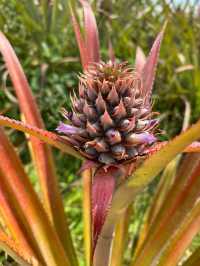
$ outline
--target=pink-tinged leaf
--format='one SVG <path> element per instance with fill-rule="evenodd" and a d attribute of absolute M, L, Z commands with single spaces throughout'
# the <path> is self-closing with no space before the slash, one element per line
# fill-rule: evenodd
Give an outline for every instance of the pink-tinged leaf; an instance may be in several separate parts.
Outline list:
<path fill-rule="evenodd" d="M 79 174 L 85 171 L 85 170 L 89 170 L 97 168 L 99 165 L 100 164 L 94 163 L 96 162 L 89 160 L 85 160 L 87 161 L 84 161 L 81 167 L 78 172 L 78 174 Z"/>
<path fill-rule="evenodd" d="M 109 57 L 112 63 L 114 63 L 116 60 L 114 51 L 112 43 L 110 39 L 109 40 L 108 49 Z"/>
<path fill-rule="evenodd" d="M 81 158 L 78 152 L 77 152 L 71 147 L 67 138 L 63 138 L 60 136 L 54 133 L 50 132 L 46 130 L 40 129 L 36 127 L 30 125 L 23 122 L 22 122 L 8 118 L 9 117 L 1 116 L 0 114 L 0 125 L 3 126 L 10 127 L 17 130 L 27 133 L 37 138 L 42 141 L 51 145 L 69 154 L 78 158 Z"/>
<path fill-rule="evenodd" d="M 96 163 L 92 161 L 88 160 L 87 160 L 85 161 L 84 161 L 80 169 L 79 168 L 78 174 L 80 174 L 86 170 L 90 170 L 95 169 L 100 166 L 99 165 L 99 164 Z"/>
<path fill-rule="evenodd" d="M 152 89 L 155 77 L 159 54 L 160 48 L 164 33 L 164 30 L 166 26 L 164 26 L 163 30 L 159 33 L 152 47 L 149 55 L 143 68 L 142 74 L 143 88 L 143 94 L 145 98 L 146 103 L 149 103 L 150 105 L 150 99 L 152 91 Z"/>
<path fill-rule="evenodd" d="M 42 194 L 42 199 L 46 210 L 64 246 L 72 261 L 75 261 L 74 265 L 78 264 L 77 263 L 75 257 L 75 253 L 73 249 L 70 233 L 68 229 L 67 223 L 61 196 L 60 194 L 59 187 L 54 164 L 52 153 L 49 146 L 45 143 L 34 137 L 30 136 L 30 141 L 32 149 L 33 155 L 33 161 L 35 164 L 38 173 Z M 27 80 L 19 61 L 14 51 L 9 42 L 4 35 L 0 31 L 0 50 L 2 54 L 11 79 L 18 99 L 20 109 L 26 122 L 30 123 L 30 125 L 43 129 L 44 128 L 44 124 L 41 117 L 35 100 L 33 96 Z"/>
<path fill-rule="evenodd" d="M 70 7 L 71 16 L 73 28 L 75 33 L 76 39 L 79 49 L 81 60 L 82 65 L 83 69 L 86 69 L 88 65 L 89 61 L 89 56 L 87 48 L 86 50 L 86 45 L 81 33 L 80 28 L 75 15 L 73 10 L 71 6 Z"/>
<path fill-rule="evenodd" d="M 136 50 L 136 53 L 135 66 L 136 71 L 141 74 L 143 70 L 144 66 L 146 62 L 146 57 L 142 49 L 138 46 Z"/>
<path fill-rule="evenodd" d="M 42 266 L 35 258 L 26 253 L 26 251 L 12 239 L 5 234 L 1 229 L 0 232 L 0 248 L 3 250 L 13 258 L 19 265 L 28 266 Z"/>
<path fill-rule="evenodd" d="M 100 168 L 95 174 L 93 178 L 92 191 L 92 213 L 93 235 L 93 254 L 103 225 L 110 205 L 115 186 L 115 177 L 113 173 L 117 169 L 114 170 L 111 168 L 106 171 L 102 168 Z"/>
<path fill-rule="evenodd" d="M 106 213 L 106 217 L 104 218 L 104 215 L 102 215 L 104 219 L 102 221 L 98 227 L 100 234 L 98 238 L 97 243 L 94 251 L 94 246 L 93 249 L 94 254 L 93 259 L 93 265 L 96 266 L 108 265 L 109 261 L 110 261 L 111 249 L 113 241 L 114 232 L 116 223 L 119 221 L 122 216 L 122 212 L 117 213 L 117 217 L 113 217 L 115 218 L 111 217 L 108 222 L 108 216 L 110 217 L 110 205 L 106 208 L 105 208 L 104 212 L 101 212 L 102 214 Z M 125 166 L 119 165 L 104 167 L 101 171 L 103 170 L 103 175 L 105 172 L 105 176 L 107 175 L 106 174 L 113 178 L 113 177 L 118 179 L 116 180 L 123 180 L 129 173 L 129 171 L 135 167 L 135 163 L 134 166 L 126 165 Z M 105 188 L 107 192 L 107 187 L 105 185 Z M 100 199 L 101 202 L 101 195 L 99 195 Z M 109 213 L 107 209 L 107 208 L 109 207 Z M 104 228 L 105 223 L 106 223 L 106 227 Z M 102 185 L 102 191 L 103 189 L 103 183 Z M 121 195 L 123 197 L 127 195 Z M 93 244 L 94 242 L 94 237 L 93 239 Z M 103 231 L 101 230 L 104 229 Z"/>
<path fill-rule="evenodd" d="M 6 38 L 2 32 L 0 32 L 0 50 L 2 54 L 11 79 L 14 86 L 15 91 L 19 100 L 19 104 L 22 111 L 26 117 L 29 116 L 29 123 L 33 125 L 37 125 L 37 127 L 43 127 L 43 123 L 41 118 L 35 101 L 32 94 L 27 80 L 22 68 L 16 55 L 8 40 Z"/>
<path fill-rule="evenodd" d="M 99 37 L 98 30 L 95 17 L 90 5 L 88 1 L 86 0 L 80 0 L 81 5 L 82 4 L 84 12 L 84 24 L 85 38 L 86 48 L 88 52 L 89 56 L 89 63 L 98 62 L 99 62 L 100 58 L 99 49 Z"/>

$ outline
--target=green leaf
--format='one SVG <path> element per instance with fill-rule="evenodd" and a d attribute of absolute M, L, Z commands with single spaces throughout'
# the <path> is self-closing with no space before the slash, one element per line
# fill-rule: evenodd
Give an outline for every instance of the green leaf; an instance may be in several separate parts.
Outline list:
<path fill-rule="evenodd" d="M 54 32 L 56 28 L 57 19 L 58 11 L 58 6 L 59 2 L 58 0 L 54 0 L 53 3 L 52 11 L 51 22 L 51 31 L 52 31 Z"/>

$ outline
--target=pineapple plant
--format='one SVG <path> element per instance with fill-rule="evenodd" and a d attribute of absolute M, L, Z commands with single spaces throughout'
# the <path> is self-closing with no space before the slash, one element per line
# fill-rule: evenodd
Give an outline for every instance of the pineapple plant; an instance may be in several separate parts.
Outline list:
<path fill-rule="evenodd" d="M 0 125 L 13 128 L 29 134 L 33 153 L 33 159 L 39 176 L 42 198 L 36 193 L 26 173 L 18 156 L 1 127 L 0 132 L 0 211 L 5 227 L 0 226 L 0 247 L 13 257 L 20 265 L 31 266 L 78 266 L 79 264 L 64 211 L 50 148 L 47 143 L 77 158 L 81 158 L 84 162 L 81 169 L 83 180 L 83 202 L 86 261 L 86 266 L 123 266 L 123 249 L 128 231 L 126 228 L 129 221 L 129 213 L 127 209 L 141 190 L 166 167 L 151 207 L 146 216 L 145 225 L 130 262 L 130 266 L 153 266 L 156 262 L 160 266 L 174 266 L 178 264 L 182 255 L 200 229 L 199 178 L 200 164 L 199 153 L 200 121 L 169 142 L 161 143 L 155 138 L 159 132 L 157 114 L 152 111 L 151 95 L 160 46 L 163 37 L 164 29 L 158 35 L 147 59 L 142 55 L 141 50 L 137 51 L 135 68 L 125 63 L 117 63 L 113 56 L 106 64 L 100 60 L 98 31 L 94 15 L 88 1 L 81 0 L 85 19 L 83 36 L 72 7 L 71 11 L 72 21 L 80 53 L 83 71 L 79 78 L 79 90 L 72 97 L 72 111 L 63 110 L 63 115 L 67 122 L 61 122 L 56 129 L 60 134 L 46 131 L 43 122 L 23 71 L 13 49 L 4 35 L 0 32 L 0 48 L 19 101 L 20 109 L 24 116 L 25 123 L 0 115 Z M 199 252 L 194 252 L 190 259 L 184 262 L 184 266 L 199 264 Z M 180 163 L 176 156 L 181 153 L 188 153 Z"/>

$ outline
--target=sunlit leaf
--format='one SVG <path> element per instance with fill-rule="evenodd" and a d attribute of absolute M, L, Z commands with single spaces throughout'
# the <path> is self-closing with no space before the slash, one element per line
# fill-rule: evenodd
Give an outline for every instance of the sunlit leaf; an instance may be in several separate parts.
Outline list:
<path fill-rule="evenodd" d="M 26 266 L 42 266 L 42 265 L 38 263 L 38 262 L 34 257 L 30 257 L 23 249 L 23 248 L 18 245 L 17 243 L 7 236 L 4 232 L 0 230 L 0 248 L 2 249 L 10 255 L 15 261 L 19 263 L 19 265 Z"/>
<path fill-rule="evenodd" d="M 199 196 L 199 189 L 200 183 L 199 174 L 200 158 L 199 153 L 195 155 L 190 155 L 191 158 L 186 158 L 183 162 L 178 172 L 174 183 L 166 197 L 167 199 L 164 203 L 157 216 L 150 228 L 147 236 L 138 256 L 137 257 L 133 265 L 135 266 L 141 263 L 145 263 L 149 264 L 154 258 L 160 254 L 160 250 L 162 250 L 179 227 L 182 222 L 189 213 L 193 206 Z"/>
<path fill-rule="evenodd" d="M 39 257 L 41 255 L 46 264 L 54 266 L 62 265 L 62 263 L 67 266 L 72 264 L 69 262 L 67 257 L 56 232 L 53 228 L 45 211 L 27 176 L 19 159 L 14 149 L 10 143 L 1 129 L 0 132 L 0 170 L 6 174 L 6 179 L 7 185 L 12 193 L 15 197 L 19 207 L 20 214 L 24 218 L 23 222 L 29 231 L 30 238 L 33 239 L 33 243 L 39 253 Z"/>
<path fill-rule="evenodd" d="M 119 266 L 123 265 L 123 261 L 126 243 L 128 238 L 128 226 L 130 222 L 131 214 L 133 213 L 132 206 L 127 209 L 127 210 L 120 218 L 120 219 L 117 224 L 115 230 L 113 242 L 112 249 L 111 259 L 110 266 Z"/>
<path fill-rule="evenodd" d="M 198 201 L 185 218 L 175 233 L 171 238 L 167 247 L 164 251 L 158 264 L 158 266 L 168 266 L 177 265 L 181 257 L 184 253 L 191 243 L 194 237 L 200 230 L 200 201 Z M 200 173 L 200 168 L 199 166 L 198 173 L 198 177 Z"/>
<path fill-rule="evenodd" d="M 10 127 L 15 129 L 29 134 L 33 136 L 38 138 L 38 139 L 43 141 L 69 154 L 78 158 L 81 158 L 79 154 L 70 146 L 68 141 L 58 135 L 48 131 L 41 129 L 38 128 L 22 122 L 8 118 L 9 117 L 1 116 L 0 114 L 0 125 L 3 126 Z"/>
<path fill-rule="evenodd" d="M 50 148 L 46 143 L 42 142 L 38 139 L 30 136 L 30 141 L 32 146 L 33 156 L 33 160 L 36 166 L 38 173 L 40 182 L 44 205 L 47 211 L 52 223 L 55 227 L 59 236 L 69 255 L 69 256 L 74 263 L 73 265 L 77 264 L 76 258 L 71 239 L 70 232 L 68 229 L 66 218 L 62 201 L 61 196 L 59 191 L 59 187 L 52 155 Z M 16 93 L 21 111 L 23 113 L 25 121 L 29 123 L 33 126 L 40 128 L 44 128 L 44 124 L 41 117 L 27 80 L 19 61 L 15 53 L 10 44 L 4 35 L 0 32 L 0 50 L 2 54 Z M 47 5 L 50 4 L 46 1 Z"/>
<path fill-rule="evenodd" d="M 12 192 L 7 184 L 6 180 L 6 176 L 0 169 L 0 213 L 3 219 L 6 226 L 11 234 L 12 238 L 14 239 L 17 244 L 21 245 L 21 246 L 25 252 L 31 256 L 35 256 L 34 252 L 31 245 L 31 241 L 29 237 L 30 236 L 28 231 L 27 230 L 24 226 L 22 222 L 23 217 L 19 215 L 19 211 L 18 202 L 17 203 L 16 198 L 12 193 Z"/>

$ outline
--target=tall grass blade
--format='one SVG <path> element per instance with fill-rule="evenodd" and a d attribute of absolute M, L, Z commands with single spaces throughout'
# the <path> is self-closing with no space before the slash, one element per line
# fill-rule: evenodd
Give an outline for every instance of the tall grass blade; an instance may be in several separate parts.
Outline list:
<path fill-rule="evenodd" d="M 51 22 L 51 31 L 54 32 L 55 32 L 56 28 L 57 24 L 56 26 L 57 23 L 58 9 L 59 0 L 54 0 L 53 3 L 52 9 Z"/>

